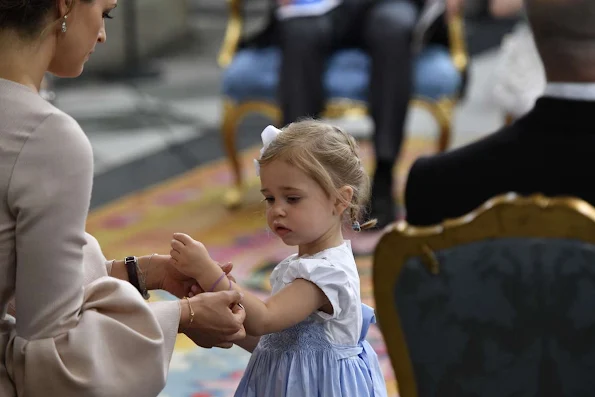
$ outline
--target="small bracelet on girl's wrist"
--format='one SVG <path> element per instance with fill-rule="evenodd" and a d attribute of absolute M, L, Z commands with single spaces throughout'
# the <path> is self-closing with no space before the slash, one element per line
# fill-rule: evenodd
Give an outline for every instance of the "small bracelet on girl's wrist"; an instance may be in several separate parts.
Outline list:
<path fill-rule="evenodd" d="M 207 292 L 213 292 L 217 286 L 226 275 L 226 274 L 224 271 L 223 274 L 218 278 Z"/>

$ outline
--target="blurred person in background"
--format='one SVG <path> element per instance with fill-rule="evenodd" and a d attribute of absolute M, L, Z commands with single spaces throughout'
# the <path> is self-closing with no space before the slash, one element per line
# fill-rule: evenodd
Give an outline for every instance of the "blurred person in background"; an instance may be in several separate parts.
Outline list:
<path fill-rule="evenodd" d="M 544 92 L 530 111 L 509 125 L 475 142 L 448 152 L 417 159 L 410 170 L 405 195 L 408 224 L 422 226 L 435 225 L 447 219 L 462 216 L 474 210 L 493 197 L 510 192 L 526 195 L 538 193 L 551 197 L 562 196 L 578 197 L 595 206 L 595 191 L 589 183 L 595 178 L 592 160 L 595 144 L 592 122 L 595 111 L 595 0 L 525 0 L 525 8 L 547 79 Z"/>
<path fill-rule="evenodd" d="M 117 0 L 1 0 L 0 5 L 0 147 L 0 194 L 1 198 L 0 223 L 0 395 L 21 397 L 72 396 L 82 397 L 99 396 L 156 397 L 164 387 L 177 333 L 183 331 L 199 345 L 210 347 L 244 338 L 243 320 L 246 314 L 236 305 L 242 298 L 237 291 L 200 294 L 183 300 L 195 283 L 169 265 L 170 255 L 129 256 L 125 260 L 107 261 L 97 241 L 85 232 L 93 178 L 93 154 L 89 141 L 76 121 L 43 99 L 39 92 L 46 71 L 61 77 L 78 77 L 97 44 L 106 41 L 104 20 L 110 18 Z M 151 289 L 165 289 L 180 300 L 147 303 L 143 299 Z"/>
<path fill-rule="evenodd" d="M 531 29 L 523 14 L 523 20 L 518 23 L 513 32 L 504 38 L 496 62 L 493 90 L 494 101 L 504 114 L 508 122 L 518 118 L 532 109 L 538 97 L 543 94 L 546 84 L 545 71 L 537 50 Z M 523 9 L 523 0 L 491 0 L 490 5 L 491 14 L 497 18 L 507 18 L 515 16 L 521 13 Z"/>
<path fill-rule="evenodd" d="M 378 219 L 378 226 L 382 227 L 395 220 L 397 216 L 393 188 L 393 169 L 401 149 L 408 106 L 412 93 L 412 78 L 414 54 L 412 48 L 412 35 L 425 0 L 281 0 L 271 2 L 271 14 L 268 26 L 254 38 L 243 44 L 249 46 L 280 46 L 282 53 L 279 100 L 283 115 L 283 126 L 302 118 L 319 116 L 327 100 L 322 82 L 327 60 L 331 53 L 339 48 L 356 47 L 364 49 L 371 57 L 371 79 L 368 102 L 375 128 L 373 137 L 376 160 L 372 186 L 371 211 L 370 217 Z"/>

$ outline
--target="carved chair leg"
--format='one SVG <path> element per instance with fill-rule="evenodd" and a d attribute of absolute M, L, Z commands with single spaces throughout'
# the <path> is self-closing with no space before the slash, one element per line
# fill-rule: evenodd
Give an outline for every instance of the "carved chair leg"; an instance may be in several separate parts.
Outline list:
<path fill-rule="evenodd" d="M 226 192 L 224 199 L 224 203 L 228 209 L 234 209 L 241 205 L 246 188 L 244 184 L 239 152 L 236 145 L 236 136 L 238 124 L 242 120 L 244 116 L 250 113 L 259 113 L 268 117 L 276 124 L 280 123 L 281 115 L 280 109 L 276 105 L 260 101 L 251 101 L 245 102 L 239 105 L 231 101 L 225 101 L 222 129 L 222 133 L 227 156 L 232 168 L 235 178 L 235 185 Z"/>
<path fill-rule="evenodd" d="M 241 166 L 238 152 L 236 144 L 236 136 L 238 120 L 238 108 L 236 104 L 231 101 L 224 101 L 224 108 L 222 126 L 222 134 L 227 157 L 232 169 L 234 176 L 234 186 L 230 187 L 224 197 L 224 205 L 229 209 L 237 208 L 242 202 L 243 182 Z"/>
<path fill-rule="evenodd" d="M 444 152 L 448 148 L 451 142 L 451 135 L 453 118 L 454 110 L 456 102 L 451 99 L 442 99 L 435 104 L 436 111 L 433 112 L 439 125 L 440 133 L 438 144 L 438 152 Z"/>

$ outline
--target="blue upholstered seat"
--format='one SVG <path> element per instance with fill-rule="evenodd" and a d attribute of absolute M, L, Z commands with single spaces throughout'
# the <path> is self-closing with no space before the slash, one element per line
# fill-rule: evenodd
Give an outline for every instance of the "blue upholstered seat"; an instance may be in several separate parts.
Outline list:
<path fill-rule="evenodd" d="M 223 92 L 224 96 L 238 103 L 251 100 L 261 100 L 275 102 L 279 80 L 279 71 L 281 54 L 279 48 L 275 47 L 242 49 L 238 52 L 223 75 Z M 348 99 L 362 101 L 367 101 L 371 64 L 369 56 L 360 49 L 347 49 L 338 51 L 331 56 L 328 62 L 328 67 L 324 77 L 324 84 L 328 99 Z M 414 73 L 414 95 L 436 100 L 446 96 L 455 96 L 462 85 L 462 77 L 453 64 L 447 47 L 436 45 L 430 45 L 419 54 L 415 64 Z"/>

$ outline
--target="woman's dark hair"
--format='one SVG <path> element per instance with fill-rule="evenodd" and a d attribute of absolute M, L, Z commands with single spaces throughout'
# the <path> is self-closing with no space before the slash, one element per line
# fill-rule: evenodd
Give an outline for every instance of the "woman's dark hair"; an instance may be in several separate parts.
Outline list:
<path fill-rule="evenodd" d="M 0 0 L 0 31 L 5 30 L 13 30 L 25 36 L 32 36 L 42 31 L 51 11 L 56 8 L 56 0 Z"/>
<path fill-rule="evenodd" d="M 54 17 L 58 19 L 60 15 L 54 14 L 57 4 L 57 0 L 0 0 L 0 31 L 7 30 L 13 30 L 26 37 L 33 37 L 43 31 L 47 23 L 51 22 L 50 18 Z M 91 2 L 95 0 L 80 0 L 87 2 Z"/>

